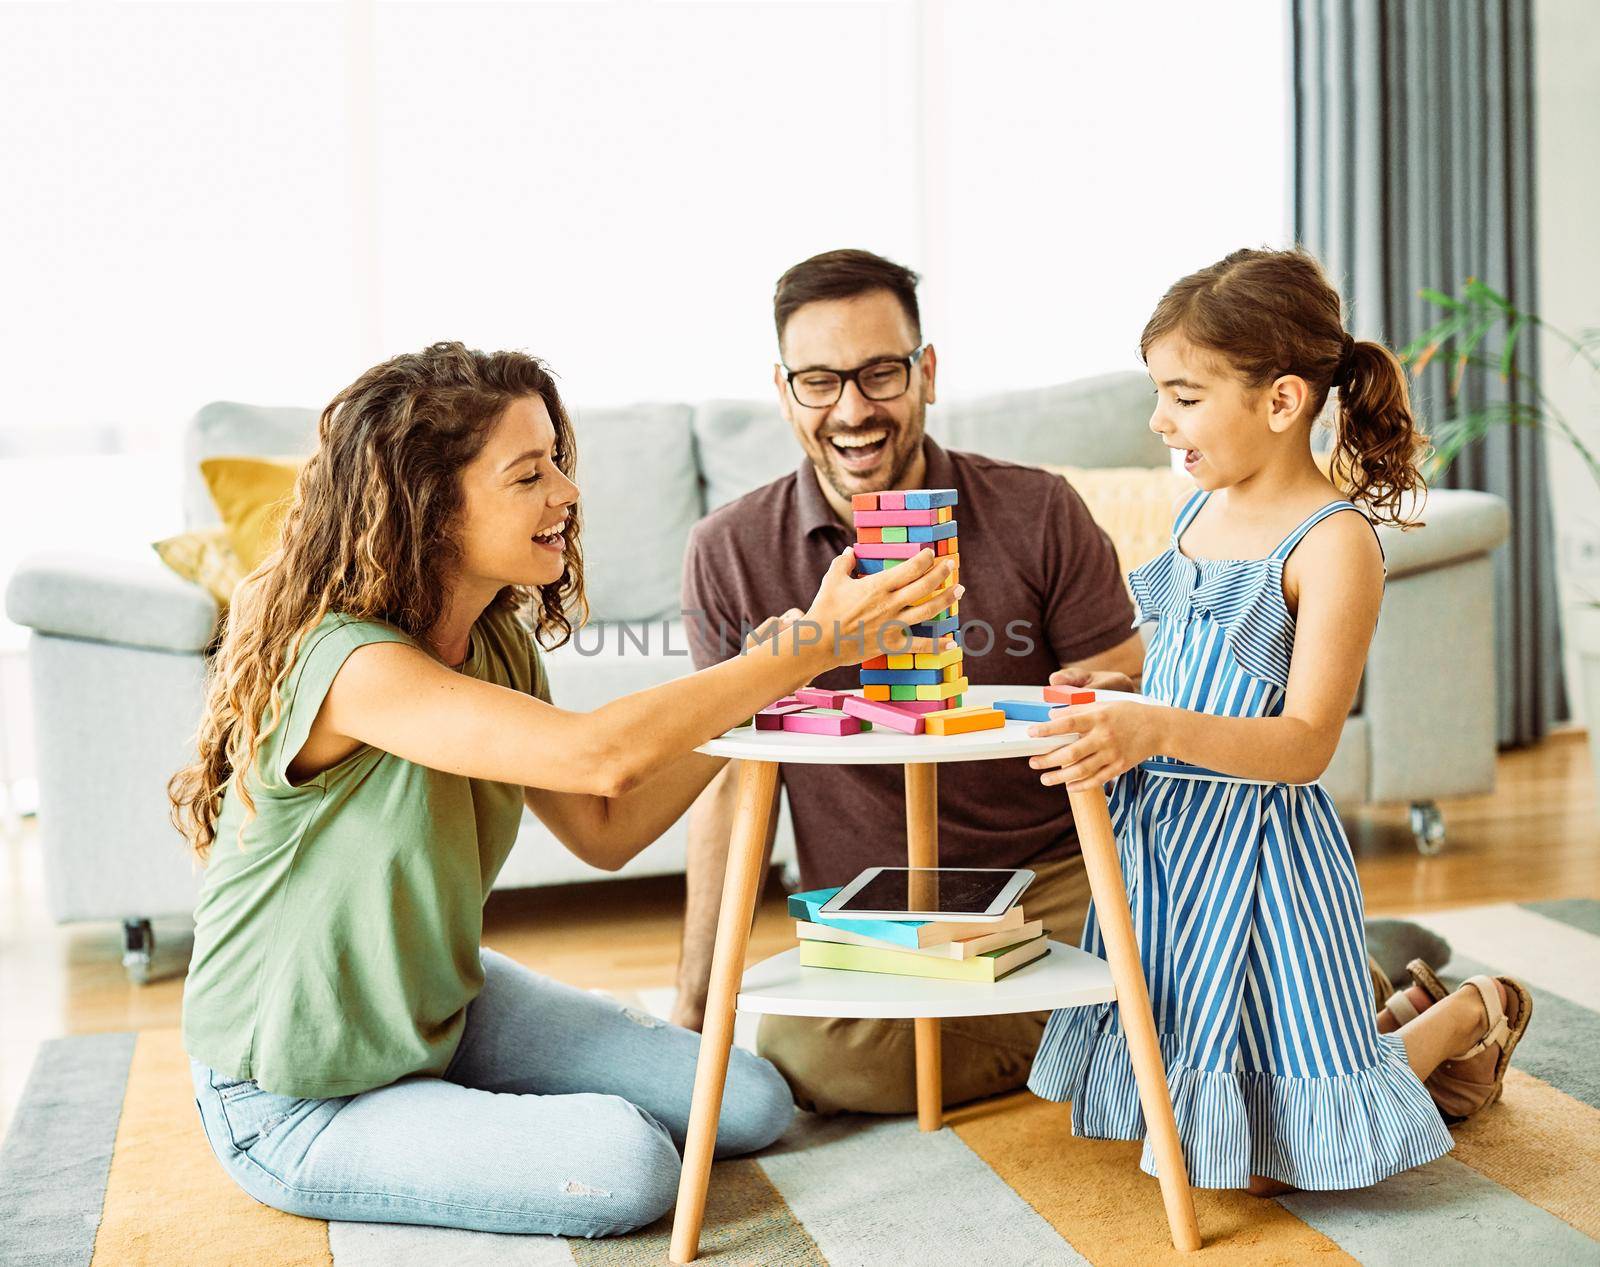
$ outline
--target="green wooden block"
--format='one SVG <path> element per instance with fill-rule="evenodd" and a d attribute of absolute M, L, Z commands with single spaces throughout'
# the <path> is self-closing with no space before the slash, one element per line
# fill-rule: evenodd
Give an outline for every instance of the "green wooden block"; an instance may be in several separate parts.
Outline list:
<path fill-rule="evenodd" d="M 906 543 L 908 539 L 906 526 L 884 526 L 882 530 L 882 543 Z"/>
<path fill-rule="evenodd" d="M 890 685 L 890 701 L 913 701 L 917 698 L 915 685 Z"/>

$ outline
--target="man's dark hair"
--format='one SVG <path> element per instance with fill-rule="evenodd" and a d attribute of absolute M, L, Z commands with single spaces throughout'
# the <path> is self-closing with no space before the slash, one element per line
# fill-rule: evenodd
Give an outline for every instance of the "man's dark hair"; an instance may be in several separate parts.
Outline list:
<path fill-rule="evenodd" d="M 818 301 L 852 298 L 876 290 L 888 290 L 899 302 L 910 322 L 916 340 L 921 341 L 920 318 L 916 290 L 920 277 L 914 271 L 868 251 L 857 249 L 840 249 L 816 255 L 791 267 L 779 278 L 774 295 L 774 317 L 780 345 L 789 317 L 803 305 Z"/>

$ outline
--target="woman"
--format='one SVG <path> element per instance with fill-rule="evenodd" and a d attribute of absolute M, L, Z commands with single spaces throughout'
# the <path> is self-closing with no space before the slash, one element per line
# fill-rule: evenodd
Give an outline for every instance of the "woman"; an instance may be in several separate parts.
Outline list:
<path fill-rule="evenodd" d="M 449 342 L 378 365 L 336 396 L 319 420 L 319 448 L 304 467 L 279 551 L 243 587 L 214 667 L 196 761 L 172 781 L 175 819 L 207 866 L 183 1015 L 201 1119 L 213 1150 L 239 1186 L 263 1203 L 305 1216 L 584 1236 L 621 1233 L 654 1221 L 673 1204 L 699 1036 L 641 1018 L 604 999 L 537 976 L 480 946 L 483 903 L 515 838 L 524 802 L 580 858 L 606 870 L 617 869 L 676 820 L 722 764 L 692 750 L 828 668 L 911 644 L 904 629 L 948 605 L 949 562 L 931 557 L 858 581 L 848 551 L 831 566 L 805 619 L 863 635 L 825 640 L 779 639 L 789 653 L 742 657 L 580 715 L 551 705 L 539 652 L 517 613 L 526 606 L 545 647 L 565 641 L 583 597 L 572 430 L 551 377 L 538 360 L 515 353 L 482 354 Z M 737 1050 L 729 1069 L 717 1155 L 760 1149 L 781 1135 L 794 1110 L 786 1084 L 769 1063 Z"/>

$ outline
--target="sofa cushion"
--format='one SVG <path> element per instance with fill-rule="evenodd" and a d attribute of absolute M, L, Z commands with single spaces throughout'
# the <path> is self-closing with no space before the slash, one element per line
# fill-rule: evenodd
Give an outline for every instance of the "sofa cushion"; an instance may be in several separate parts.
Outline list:
<path fill-rule="evenodd" d="M 200 470 L 201 460 L 226 455 L 304 457 L 315 448 L 316 410 L 300 407 L 267 407 L 218 400 L 201 407 L 186 429 L 183 460 L 183 504 L 185 525 L 190 528 L 216 527 L 222 522 Z"/>
<path fill-rule="evenodd" d="M 660 404 L 608 409 L 575 409 L 573 417 L 578 459 L 575 481 L 579 484 L 585 583 L 592 618 L 597 621 L 636 620 L 679 614 L 682 560 L 690 529 L 703 512 L 688 406 Z"/>
<path fill-rule="evenodd" d="M 1167 468 L 1132 467 L 1090 468 L 1047 465 L 1046 469 L 1063 476 L 1081 497 L 1095 521 L 1111 539 L 1124 575 L 1159 555 L 1168 546 L 1176 513 L 1183 500 L 1195 490 L 1192 480 Z"/>
<path fill-rule="evenodd" d="M 693 425 L 697 461 L 703 482 L 706 510 L 713 510 L 793 471 L 802 459 L 802 452 L 789 424 L 783 419 L 776 402 L 769 400 L 720 400 L 703 403 L 694 410 Z"/>
<path fill-rule="evenodd" d="M 950 399 L 928 409 L 927 432 L 943 446 L 1030 465 L 1065 464 L 1080 467 L 1166 467 L 1169 458 L 1163 442 L 1149 430 L 1153 388 L 1146 374 L 1118 372 L 1049 387 Z"/>

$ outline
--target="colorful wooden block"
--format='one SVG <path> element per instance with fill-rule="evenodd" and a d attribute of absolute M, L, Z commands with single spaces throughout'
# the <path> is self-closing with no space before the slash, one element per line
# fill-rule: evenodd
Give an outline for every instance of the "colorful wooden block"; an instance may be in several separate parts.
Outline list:
<path fill-rule="evenodd" d="M 930 685 L 919 685 L 914 688 L 916 692 L 915 698 L 922 700 L 937 700 L 942 701 L 965 691 L 968 685 L 968 678 L 962 677 L 952 681 L 943 681 Z"/>
<path fill-rule="evenodd" d="M 905 543 L 917 539 L 908 536 L 912 530 L 905 527 L 887 526 L 878 529 L 879 538 L 882 543 Z"/>
<path fill-rule="evenodd" d="M 856 531 L 857 543 L 875 544 L 883 542 L 883 528 L 867 527 L 858 527 Z"/>
<path fill-rule="evenodd" d="M 892 706 L 897 709 L 923 716 L 935 712 L 945 711 L 949 705 L 949 701 L 937 701 L 905 700 L 893 702 Z"/>
<path fill-rule="evenodd" d="M 935 543 L 936 555 L 941 556 L 948 555 L 950 551 L 950 545 L 951 543 L 949 539 L 939 541 Z"/>
<path fill-rule="evenodd" d="M 959 665 L 963 658 L 962 648 L 955 647 L 945 651 L 934 653 L 917 653 L 911 657 L 905 657 L 914 661 L 910 667 L 921 669 L 943 669 L 952 665 Z"/>
<path fill-rule="evenodd" d="M 823 735 L 840 736 L 861 733 L 862 723 L 858 718 L 842 713 L 808 711 L 787 715 L 781 719 L 783 731 Z"/>
<path fill-rule="evenodd" d="M 923 667 L 915 664 L 915 654 L 892 654 L 885 657 L 887 662 L 883 667 L 892 670 L 902 670 Z"/>
<path fill-rule="evenodd" d="M 857 575 L 869 575 L 881 572 L 904 561 L 900 559 L 867 558 L 861 557 L 858 550 L 857 561 Z"/>
<path fill-rule="evenodd" d="M 904 494 L 900 492 L 884 492 L 877 495 L 877 510 L 905 510 L 905 503 Z"/>
<path fill-rule="evenodd" d="M 945 523 L 953 521 L 954 517 L 954 510 L 950 507 L 940 507 L 936 513 L 936 523 Z"/>
<path fill-rule="evenodd" d="M 924 688 L 913 685 L 904 685 L 896 684 L 888 687 L 889 693 L 889 701 L 912 701 L 919 699 L 918 692 Z"/>
<path fill-rule="evenodd" d="M 938 713 L 930 714 L 925 717 L 925 734 L 945 736 L 1001 728 L 1005 725 L 1006 717 L 999 709 L 989 707 L 954 708 Z"/>
<path fill-rule="evenodd" d="M 909 669 L 899 670 L 862 671 L 861 680 L 863 685 L 930 685 L 940 683 L 942 670 L 928 670 Z"/>
<path fill-rule="evenodd" d="M 911 625 L 910 630 L 912 636 L 932 638 L 955 632 L 959 624 L 958 618 L 952 617 Z"/>
<path fill-rule="evenodd" d="M 803 687 L 794 694 L 796 699 L 815 708 L 840 709 L 847 693 L 812 687 Z"/>
<path fill-rule="evenodd" d="M 1002 711 L 1009 721 L 1037 722 L 1048 721 L 1054 705 L 1037 701 L 997 700 L 993 706 Z"/>
<path fill-rule="evenodd" d="M 955 695 L 945 702 L 947 707 L 952 709 L 964 707 L 964 695 Z"/>
<path fill-rule="evenodd" d="M 957 536 L 953 535 L 941 542 L 935 543 L 937 548 L 938 543 L 946 546 L 945 554 L 954 555 L 959 554 L 959 542 Z"/>
<path fill-rule="evenodd" d="M 893 657 L 885 655 L 879 655 L 863 661 L 860 667 L 867 670 L 879 670 L 894 667 L 901 667 L 890 664 Z"/>
<path fill-rule="evenodd" d="M 758 713 L 755 718 L 756 730 L 781 730 L 784 718 L 807 710 L 812 706 L 799 702 L 772 706 Z"/>
<path fill-rule="evenodd" d="M 909 734 L 922 734 L 924 727 L 923 716 L 896 705 L 878 702 L 854 696 L 846 696 L 843 709 L 846 713 L 859 718 L 867 723 Z"/>
<path fill-rule="evenodd" d="M 891 688 L 887 686 L 873 685 L 867 685 L 862 688 L 863 697 L 873 701 L 886 702 L 891 699 Z"/>
<path fill-rule="evenodd" d="M 910 526 L 900 530 L 906 534 L 905 541 L 931 543 L 955 537 L 957 527 L 953 522 L 923 526 Z M 886 533 L 892 529 L 883 529 Z"/>
<path fill-rule="evenodd" d="M 894 526 L 934 526 L 940 522 L 937 517 L 940 512 L 935 510 L 876 510 L 854 512 L 853 517 L 856 528 Z"/>
<path fill-rule="evenodd" d="M 940 489 L 914 490 L 904 492 L 904 505 L 906 509 L 929 509 L 955 506 L 959 500 L 956 489 Z"/>
<path fill-rule="evenodd" d="M 1051 686 L 1046 686 L 1043 690 L 1043 699 L 1055 705 L 1080 705 L 1096 703 L 1096 693 L 1091 690 Z"/>
<path fill-rule="evenodd" d="M 957 663 L 948 666 L 939 671 L 941 675 L 940 680 L 944 682 L 951 682 L 964 680 L 963 664 Z"/>
<path fill-rule="evenodd" d="M 858 544 L 855 548 L 856 557 L 861 560 L 874 559 L 905 559 L 914 557 L 921 552 L 932 548 L 926 543 L 896 542 Z"/>
<path fill-rule="evenodd" d="M 852 498 L 852 509 L 869 511 L 877 509 L 879 500 L 879 495 L 875 493 L 856 494 Z"/>

